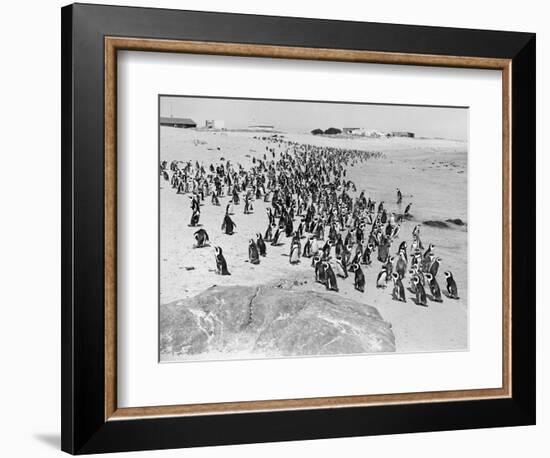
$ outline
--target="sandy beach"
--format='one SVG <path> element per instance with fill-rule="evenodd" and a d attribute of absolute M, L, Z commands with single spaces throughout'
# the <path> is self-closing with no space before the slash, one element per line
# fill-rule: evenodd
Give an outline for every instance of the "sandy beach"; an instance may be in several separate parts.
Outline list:
<path fill-rule="evenodd" d="M 348 169 L 348 176 L 357 186 L 356 196 L 362 191 L 377 202 L 384 201 L 387 209 L 401 214 L 408 203 L 412 203 L 410 220 L 403 222 L 397 243 L 392 248 L 392 255 L 396 254 L 398 243 L 405 239 L 410 245 L 414 226 L 420 223 L 423 245 L 434 244 L 436 254 L 442 258 L 438 280 L 443 291 L 445 284 L 443 271 L 452 270 L 460 295 L 458 301 L 445 298 L 442 303 L 430 302 L 428 307 L 417 306 L 413 300 L 414 295 L 408 291 L 406 303 L 392 300 L 391 281 L 385 289 L 376 288 L 376 278 L 382 265 L 377 261 L 363 268 L 367 285 L 363 294 L 353 288 L 353 274 L 347 279 L 338 279 L 339 292 L 331 293 L 375 307 L 386 322 L 391 323 L 397 352 L 468 350 L 467 222 L 467 144 L 461 141 L 414 138 L 343 138 L 282 132 L 284 139 L 292 142 L 383 152 L 382 158 L 373 158 Z M 191 217 L 190 198 L 188 194 L 177 194 L 168 181 L 160 179 L 160 313 L 162 318 L 163 305 L 174 301 L 193 297 L 214 285 L 223 286 L 239 285 L 250 286 L 272 282 L 296 280 L 294 288 L 300 290 L 325 291 L 325 286 L 315 282 L 310 259 L 304 258 L 296 266 L 289 263 L 289 240 L 283 237 L 281 246 L 267 246 L 267 256 L 257 266 L 248 263 L 248 240 L 265 231 L 267 224 L 266 210 L 271 204 L 256 199 L 253 214 L 243 214 L 243 204 L 234 206 L 235 235 L 222 234 L 221 225 L 229 197 L 222 197 L 220 207 L 211 205 L 207 198 L 201 208 L 200 224 L 209 234 L 211 247 L 195 249 L 193 234 L 198 228 L 188 226 Z M 229 160 L 248 169 L 254 156 L 261 157 L 266 151 L 267 142 L 260 138 L 272 135 L 258 132 L 207 131 L 166 127 L 161 128 L 160 161 L 197 161 L 205 166 Z M 231 276 L 216 275 L 213 246 L 222 246 Z M 433 227 L 422 223 L 429 221 L 446 222 L 451 219 L 460 219 L 465 225 L 446 223 L 448 227 Z M 402 205 L 396 204 L 396 187 L 404 193 Z M 276 155 L 285 148 L 276 146 Z"/>

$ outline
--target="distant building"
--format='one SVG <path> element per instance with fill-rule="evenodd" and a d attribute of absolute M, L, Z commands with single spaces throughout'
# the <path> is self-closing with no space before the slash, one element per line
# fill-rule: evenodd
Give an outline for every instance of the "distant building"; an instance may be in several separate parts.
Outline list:
<path fill-rule="evenodd" d="M 390 136 L 395 137 L 403 137 L 414 138 L 415 136 L 415 134 L 411 132 L 400 131 L 390 132 Z"/>
<path fill-rule="evenodd" d="M 223 129 L 225 128 L 225 124 L 224 120 L 206 120 L 205 123 L 205 128 L 210 129 Z"/>
<path fill-rule="evenodd" d="M 357 127 L 345 127 L 342 129 L 344 134 L 352 134 L 357 133 L 358 130 L 359 132 L 359 128 Z"/>
<path fill-rule="evenodd" d="M 345 127 L 341 129 L 344 134 L 356 136 L 361 137 L 378 138 L 386 136 L 384 133 L 380 131 L 365 128 L 361 127 Z M 387 136 L 393 136 L 390 132 Z"/>
<path fill-rule="evenodd" d="M 189 118 L 166 117 L 160 117 L 160 126 L 167 126 L 181 128 L 196 128 L 197 124 L 193 120 Z"/>

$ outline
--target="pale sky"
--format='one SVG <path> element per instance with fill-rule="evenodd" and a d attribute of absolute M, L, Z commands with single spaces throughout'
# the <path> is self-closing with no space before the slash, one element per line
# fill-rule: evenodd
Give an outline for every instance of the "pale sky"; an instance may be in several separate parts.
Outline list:
<path fill-rule="evenodd" d="M 276 130 L 292 132 L 308 132 L 316 128 L 326 129 L 330 127 L 356 127 L 379 130 L 384 132 L 393 131 L 413 131 L 417 136 L 436 137 L 461 140 L 468 140 L 468 108 L 387 105 L 322 102 L 311 102 L 241 99 L 206 98 L 181 96 L 161 96 L 160 109 L 160 116 L 168 116 L 192 118 L 199 127 L 204 125 L 206 119 L 225 120 L 225 128 L 232 129 L 242 128 L 252 125 L 273 125 Z"/>

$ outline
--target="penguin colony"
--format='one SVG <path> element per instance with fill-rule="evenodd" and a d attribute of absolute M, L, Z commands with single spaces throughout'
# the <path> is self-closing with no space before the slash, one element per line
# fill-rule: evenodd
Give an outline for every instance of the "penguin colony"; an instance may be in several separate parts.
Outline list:
<path fill-rule="evenodd" d="M 434 302 L 443 302 L 443 296 L 437 279 L 442 258 L 436 255 L 436 247 L 432 244 L 424 247 L 420 235 L 421 225 L 414 226 L 410 248 L 405 240 L 399 242 L 402 221 L 412 220 L 410 201 L 402 213 L 389 211 L 384 202 L 375 202 L 362 191 L 354 199 L 351 193 L 358 193 L 355 184 L 346 178 L 346 169 L 372 158 L 382 157 L 382 153 L 331 147 L 324 147 L 287 141 L 281 138 L 263 137 L 268 143 L 262 158 L 252 157 L 252 167 L 248 170 L 228 160 L 206 167 L 198 162 L 164 161 L 160 164 L 160 175 L 176 193 L 190 196 L 192 212 L 189 227 L 199 226 L 201 207 L 209 203 L 220 207 L 222 198 L 226 203 L 226 210 L 220 228 L 223 234 L 232 236 L 237 227 L 231 216 L 235 214 L 235 208 L 242 205 L 244 216 L 254 212 L 253 203 L 261 199 L 268 204 L 266 228 L 248 242 L 248 261 L 257 267 L 268 254 L 267 244 L 273 247 L 283 246 L 285 238 L 290 241 L 288 256 L 290 265 L 299 264 L 303 258 L 310 258 L 315 280 L 328 290 L 338 292 L 338 281 L 351 281 L 355 289 L 363 294 L 366 290 L 364 268 L 379 268 L 375 288 L 385 288 L 393 282 L 392 297 L 395 301 L 407 302 L 405 282 L 416 305 L 428 307 L 428 299 Z M 221 246 L 214 246 L 216 273 L 220 275 L 231 275 Z M 446 296 L 451 299 L 458 299 L 458 289 L 451 271 L 444 271 Z M 201 227 L 194 234 L 196 248 L 209 247 L 208 232 Z M 404 194 L 397 188 L 396 203 L 401 207 Z"/>

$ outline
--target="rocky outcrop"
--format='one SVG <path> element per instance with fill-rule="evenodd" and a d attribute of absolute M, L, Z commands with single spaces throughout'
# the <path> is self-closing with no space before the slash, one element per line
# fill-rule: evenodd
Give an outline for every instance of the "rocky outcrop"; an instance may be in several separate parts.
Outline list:
<path fill-rule="evenodd" d="M 444 221 L 438 221 L 434 220 L 424 221 L 423 224 L 427 226 L 445 229 L 450 227 L 449 223 L 453 224 L 453 225 L 461 227 L 466 226 L 466 222 L 465 222 L 459 218 L 456 218 L 452 219 L 447 219 Z"/>
<path fill-rule="evenodd" d="M 442 221 L 427 220 L 429 221 L 424 221 L 423 224 L 430 227 L 433 227 L 442 229 L 449 228 L 449 226 L 446 222 Z"/>
<path fill-rule="evenodd" d="M 453 219 L 447 219 L 446 221 L 450 223 L 452 223 L 458 226 L 465 226 L 466 224 L 466 222 L 465 222 L 459 218 L 455 218 Z"/>
<path fill-rule="evenodd" d="M 216 355 L 221 358 L 246 357 L 263 357 L 348 354 L 395 351 L 395 343 L 391 325 L 383 320 L 376 308 L 348 299 L 333 293 L 287 289 L 280 286 L 249 287 L 241 286 L 212 287 L 195 297 L 161 305 L 160 340 L 162 359 L 201 359 L 208 355 Z"/>

